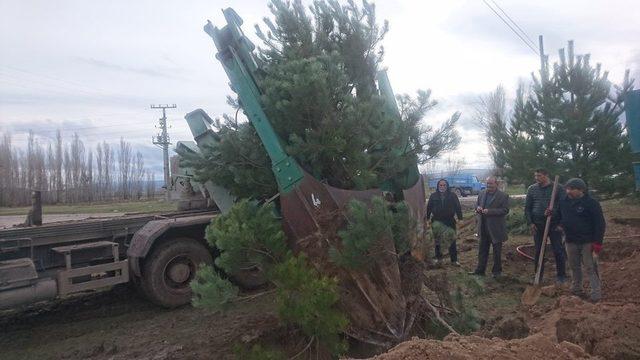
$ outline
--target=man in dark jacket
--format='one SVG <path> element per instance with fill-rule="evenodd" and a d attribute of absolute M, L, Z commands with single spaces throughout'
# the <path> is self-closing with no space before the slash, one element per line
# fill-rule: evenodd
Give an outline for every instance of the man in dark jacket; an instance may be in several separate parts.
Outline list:
<path fill-rule="evenodd" d="M 492 273 L 494 278 L 498 278 L 502 275 L 501 255 L 502 243 L 507 240 L 506 217 L 509 211 L 509 196 L 498 189 L 497 179 L 493 176 L 486 179 L 486 190 L 483 190 L 478 196 L 476 211 L 479 238 L 480 238 L 478 253 L 478 264 L 475 270 L 470 274 L 484 276 L 488 260 L 489 252 L 491 245 L 493 248 L 493 264 Z"/>
<path fill-rule="evenodd" d="M 537 271 L 541 249 L 543 242 L 543 236 L 547 217 L 551 216 L 551 222 L 548 236 L 550 240 L 556 263 L 556 282 L 565 284 L 566 278 L 565 250 L 562 244 L 562 234 L 558 228 L 559 222 L 559 215 L 557 210 L 559 203 L 561 188 L 557 193 L 554 205 L 554 209 L 549 209 L 553 185 L 549 178 L 548 172 L 544 169 L 536 169 L 534 175 L 536 182 L 528 188 L 526 196 L 525 209 L 525 214 L 527 222 L 530 227 L 534 239 L 535 249 L 535 270 Z M 543 279 L 544 263 L 543 261 L 540 278 Z"/>
<path fill-rule="evenodd" d="M 596 302 L 601 299 L 601 284 L 598 270 L 597 257 L 601 250 L 606 224 L 600 204 L 586 192 L 586 185 L 584 181 L 578 178 L 567 180 L 565 187 L 567 196 L 560 203 L 559 212 L 566 239 L 566 245 L 572 276 L 572 293 L 578 296 L 583 296 L 582 281 L 582 266 L 589 277 L 591 291 L 591 301 Z"/>
<path fill-rule="evenodd" d="M 460 203 L 457 195 L 451 192 L 448 183 L 445 179 L 440 179 L 437 184 L 437 188 L 435 192 L 431 194 L 427 202 L 426 219 L 431 221 L 432 230 L 435 242 L 435 250 L 436 264 L 442 260 L 441 243 L 445 240 L 450 240 L 449 253 L 452 265 L 456 266 L 460 266 L 457 256 L 456 238 L 456 223 L 455 216 L 457 215 L 458 220 L 462 220 L 462 212 Z"/>

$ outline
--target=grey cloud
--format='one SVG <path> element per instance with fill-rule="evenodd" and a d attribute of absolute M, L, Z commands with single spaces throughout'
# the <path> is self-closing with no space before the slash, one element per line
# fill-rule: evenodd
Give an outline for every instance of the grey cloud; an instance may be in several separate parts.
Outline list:
<path fill-rule="evenodd" d="M 72 104 L 75 106 L 82 104 L 89 105 L 117 105 L 118 107 L 133 108 L 139 108 L 147 105 L 151 100 L 139 96 L 98 93 L 91 93 L 80 90 L 68 89 L 66 90 L 62 88 L 54 90 L 42 89 L 32 89 L 28 95 L 21 91 L 14 91 L 7 89 L 0 89 L 0 105 L 23 105 L 68 104 Z"/>
<path fill-rule="evenodd" d="M 134 73 L 153 77 L 170 78 L 175 79 L 179 77 L 174 74 L 182 70 L 178 68 L 164 69 L 159 69 L 141 68 L 129 66 L 125 66 L 105 61 L 92 58 L 76 57 L 76 61 L 92 66 L 115 71 Z M 165 60 L 169 60 L 165 56 Z"/>
<path fill-rule="evenodd" d="M 449 19 L 445 28 L 449 32 L 462 38 L 462 41 L 471 42 L 475 40 L 490 41 L 497 43 L 501 45 L 501 51 L 508 51 L 517 54 L 526 54 L 532 52 L 517 36 L 488 9 L 483 13 L 472 13 L 460 16 L 457 15 Z M 534 24 L 524 23 L 519 25 L 524 28 L 536 28 L 539 26 L 531 26 Z M 534 43 L 538 40 L 531 34 Z"/>
<path fill-rule="evenodd" d="M 152 145 L 140 144 L 132 144 L 134 151 L 139 151 L 144 158 L 145 168 L 150 171 L 156 174 L 156 179 L 160 179 L 159 175 L 163 174 L 163 157 L 161 149 Z M 169 154 L 170 156 L 175 155 L 174 151 L 170 151 Z"/>
<path fill-rule="evenodd" d="M 568 22 L 565 17 L 555 17 L 549 13 L 550 9 L 534 6 L 504 8 L 510 16 L 527 35 L 521 35 L 525 40 L 520 39 L 502 20 L 487 7 L 480 3 L 480 7 L 476 6 L 470 6 L 457 12 L 449 18 L 445 29 L 449 32 L 459 36 L 462 41 L 471 42 L 476 39 L 493 42 L 500 47 L 501 52 L 507 51 L 523 54 L 534 54 L 525 44 L 527 40 L 534 49 L 538 50 L 538 35 L 544 35 L 545 41 L 545 54 L 551 54 L 552 58 L 557 57 L 559 47 L 565 47 L 568 40 L 575 40 L 577 53 L 585 53 L 597 51 L 595 47 L 582 47 L 581 44 L 588 46 L 595 43 L 620 44 L 633 44 L 633 37 L 638 35 L 637 28 L 634 24 L 615 23 L 612 27 L 612 21 L 606 15 L 594 20 L 579 12 L 575 16 L 575 21 Z M 497 12 L 508 21 L 506 17 L 496 8 Z M 582 6 L 579 2 L 575 6 Z M 517 31 L 517 27 L 510 25 Z"/>

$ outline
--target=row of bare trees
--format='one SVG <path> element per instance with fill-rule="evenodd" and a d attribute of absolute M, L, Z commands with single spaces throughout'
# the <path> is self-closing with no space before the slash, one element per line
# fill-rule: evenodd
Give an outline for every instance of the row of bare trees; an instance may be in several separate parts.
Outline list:
<path fill-rule="evenodd" d="M 131 144 L 121 138 L 120 143 L 114 146 L 106 142 L 98 143 L 95 148 L 95 159 L 93 149 L 86 147 L 76 132 L 69 142 L 64 142 L 59 129 L 54 140 L 45 145 L 36 139 L 33 132 L 29 132 L 26 149 L 20 149 L 12 145 L 11 134 L 5 133 L 0 139 L 0 206 L 18 206 L 30 204 L 31 191 L 39 189 L 42 193 L 42 202 L 47 204 L 122 200 L 152 198 L 155 193 L 155 181 L 153 172 L 145 170 L 143 155 L 139 152 L 133 152 Z"/>

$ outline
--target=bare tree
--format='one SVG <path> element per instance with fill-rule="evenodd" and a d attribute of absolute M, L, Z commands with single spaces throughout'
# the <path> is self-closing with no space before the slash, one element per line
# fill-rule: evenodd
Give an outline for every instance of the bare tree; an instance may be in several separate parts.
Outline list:
<path fill-rule="evenodd" d="M 83 201 L 110 200 L 117 198 L 130 199 L 130 198 L 141 199 L 146 194 L 148 198 L 153 196 L 153 184 L 145 186 L 145 177 L 153 179 L 153 174 L 149 174 L 144 168 L 144 159 L 140 152 L 133 153 L 131 144 L 121 138 L 118 150 L 118 168 L 116 173 L 116 159 L 113 148 L 106 141 L 96 145 L 96 161 L 94 166 L 94 153 L 92 149 L 85 150 L 85 145 L 76 132 L 68 144 L 63 143 L 61 131 L 57 131 L 56 136 L 52 142 L 41 144 L 33 132 L 29 132 L 26 149 L 22 150 L 14 147 L 9 132 L 0 136 L 0 206 L 26 205 L 30 203 L 31 190 L 41 190 L 43 203 L 55 203 L 62 202 L 71 203 Z"/>
<path fill-rule="evenodd" d="M 55 202 L 59 202 L 62 200 L 63 182 L 62 170 L 63 158 L 63 152 L 62 135 L 60 130 L 58 129 L 56 133 L 55 146 L 55 164 L 54 168 L 55 180 L 54 179 L 55 184 L 56 198 Z"/>
<path fill-rule="evenodd" d="M 458 175 L 464 167 L 466 163 L 465 159 L 463 158 L 455 158 L 451 156 L 449 156 L 445 161 L 445 171 L 450 175 Z"/>
<path fill-rule="evenodd" d="M 499 136 L 494 135 L 501 134 L 508 124 L 508 118 L 506 102 L 506 97 L 504 88 L 500 85 L 495 91 L 485 96 L 480 97 L 480 101 L 475 110 L 475 119 L 477 123 L 483 130 L 486 139 L 494 139 L 488 142 L 490 153 L 495 165 L 495 174 L 501 176 L 504 174 L 505 159 L 504 152 L 504 146 L 499 142 L 505 140 Z"/>
<path fill-rule="evenodd" d="M 147 199 L 153 199 L 155 195 L 155 176 L 153 172 L 147 172 L 146 191 L 146 195 Z"/>
<path fill-rule="evenodd" d="M 119 179 L 121 191 L 121 196 L 125 199 L 129 199 L 131 190 L 130 186 L 132 163 L 132 152 L 130 143 L 126 142 L 123 137 L 121 138 L 118 153 L 118 162 L 120 174 L 119 175 Z"/>
<path fill-rule="evenodd" d="M 93 153 L 90 148 L 88 154 L 86 163 L 85 180 L 86 196 L 86 200 L 91 202 L 94 198 L 94 190 L 93 167 Z"/>
<path fill-rule="evenodd" d="M 142 154 L 138 151 L 136 153 L 134 165 L 132 181 L 134 189 L 134 195 L 136 199 L 140 199 L 143 194 L 143 183 L 145 174 L 144 165 L 144 160 Z"/>
<path fill-rule="evenodd" d="M 103 158 L 104 160 L 103 153 L 103 148 L 99 142 L 96 146 L 96 163 L 97 177 L 95 180 L 96 192 L 96 196 L 97 200 L 102 200 L 104 195 L 104 189 Z"/>
<path fill-rule="evenodd" d="M 13 204 L 13 196 L 15 189 L 14 156 L 13 150 L 11 144 L 11 135 L 6 132 L 0 140 L 0 206 L 7 206 Z"/>
<path fill-rule="evenodd" d="M 105 190 L 105 199 L 110 199 L 113 195 L 113 177 L 115 165 L 114 164 L 114 154 L 111 148 L 108 143 L 104 142 L 103 141 L 104 168 Z"/>

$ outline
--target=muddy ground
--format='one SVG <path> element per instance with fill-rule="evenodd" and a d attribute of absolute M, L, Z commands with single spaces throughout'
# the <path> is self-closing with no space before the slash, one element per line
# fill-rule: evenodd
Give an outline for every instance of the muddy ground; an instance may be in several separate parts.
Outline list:
<path fill-rule="evenodd" d="M 118 212 L 111 212 L 107 213 L 75 214 L 43 214 L 43 223 L 47 224 L 48 223 L 68 221 L 74 221 L 95 218 L 105 218 L 118 217 L 123 215 L 126 213 Z M 27 215 L 4 215 L 0 217 L 0 228 L 9 228 L 17 225 L 24 224 Z"/>
<path fill-rule="evenodd" d="M 596 305 L 569 295 L 566 289 L 553 287 L 554 268 L 551 261 L 545 272 L 546 293 L 534 307 L 526 308 L 520 305 L 520 295 L 533 277 L 533 263 L 516 254 L 517 245 L 531 243 L 528 236 L 512 237 L 504 246 L 504 278 L 498 281 L 491 278 L 477 278 L 466 274 L 475 267 L 477 243 L 472 231 L 464 233 L 459 241 L 461 268 L 447 266 L 429 269 L 428 277 L 434 281 L 444 280 L 451 291 L 458 288 L 464 295 L 465 306 L 475 310 L 481 327 L 470 336 L 449 336 L 441 340 L 446 334 L 429 327 L 427 322 L 418 325 L 419 338 L 399 345 L 386 354 L 380 355 L 381 359 L 470 358 L 542 358 L 567 359 L 593 356 L 615 359 L 640 359 L 640 299 L 640 206 L 611 200 L 603 204 L 608 221 L 607 237 L 601 259 L 601 268 L 604 285 L 603 300 Z M 273 293 L 265 289 L 249 294 L 223 314 L 188 307 L 172 310 L 166 310 L 150 304 L 125 285 L 107 292 L 37 306 L 26 310 L 3 313 L 0 318 L 0 359 L 234 359 L 234 346 L 259 342 L 278 348 L 292 349 L 305 347 L 299 336 L 279 324 L 276 316 Z M 379 350 L 354 345 L 351 356 L 360 358 Z"/>

